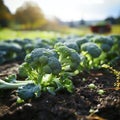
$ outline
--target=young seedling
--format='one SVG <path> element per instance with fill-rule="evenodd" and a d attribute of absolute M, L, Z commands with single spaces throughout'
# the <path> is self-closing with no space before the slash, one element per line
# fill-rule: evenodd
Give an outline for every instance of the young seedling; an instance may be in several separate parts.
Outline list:
<path fill-rule="evenodd" d="M 88 85 L 88 88 L 92 89 L 96 89 L 98 87 L 94 84 L 92 83 Z"/>
<path fill-rule="evenodd" d="M 104 90 L 100 89 L 96 92 L 100 95 L 102 95 L 106 92 Z"/>

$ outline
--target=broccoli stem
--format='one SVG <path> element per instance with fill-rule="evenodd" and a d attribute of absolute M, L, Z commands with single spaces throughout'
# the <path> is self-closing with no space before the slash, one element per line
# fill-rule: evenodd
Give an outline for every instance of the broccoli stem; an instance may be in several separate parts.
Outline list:
<path fill-rule="evenodd" d="M 15 83 L 9 83 L 4 81 L 0 79 L 0 89 L 14 89 L 27 84 L 32 83 L 34 82 L 32 81 L 19 81 Z"/>
<path fill-rule="evenodd" d="M 38 78 L 36 82 L 37 84 L 41 84 L 44 74 L 42 70 L 42 69 L 39 68 L 38 71 Z"/>
<path fill-rule="evenodd" d="M 43 78 L 43 74 L 39 73 L 38 76 L 37 84 L 41 84 L 42 78 Z"/>

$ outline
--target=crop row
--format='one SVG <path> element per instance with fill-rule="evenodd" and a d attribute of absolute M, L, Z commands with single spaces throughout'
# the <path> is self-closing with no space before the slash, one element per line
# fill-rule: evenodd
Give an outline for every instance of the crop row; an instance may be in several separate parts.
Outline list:
<path fill-rule="evenodd" d="M 120 36 L 118 35 L 105 36 L 95 35 L 88 35 L 83 37 L 75 36 L 71 36 L 64 38 L 59 38 L 53 41 L 47 40 L 38 39 L 34 40 L 27 39 L 23 40 L 18 39 L 10 41 L 11 40 L 4 41 L 0 43 L 0 63 L 3 64 L 3 63 L 15 60 L 21 60 L 25 59 L 21 66 L 20 64 L 19 71 L 19 76 L 26 77 L 26 81 L 19 81 L 16 79 L 16 75 L 12 75 L 7 78 L 3 81 L 4 80 L 0 80 L 0 89 L 9 89 L 18 88 L 17 93 L 20 98 L 25 100 L 34 97 L 38 97 L 40 96 L 42 92 L 48 92 L 54 95 L 56 94 L 56 92 L 62 89 L 66 89 L 69 92 L 73 92 L 74 88 L 73 84 L 70 78 L 80 72 L 85 70 L 89 71 L 88 70 L 96 68 L 100 68 L 103 63 L 114 65 L 116 61 L 120 59 Z"/>

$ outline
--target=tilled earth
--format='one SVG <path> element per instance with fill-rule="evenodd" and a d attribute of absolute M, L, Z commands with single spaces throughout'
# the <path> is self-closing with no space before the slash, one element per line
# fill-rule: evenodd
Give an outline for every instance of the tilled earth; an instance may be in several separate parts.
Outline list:
<path fill-rule="evenodd" d="M 61 91 L 56 94 L 55 96 L 51 95 L 48 93 L 43 93 L 40 98 L 35 99 L 27 101 L 24 103 L 20 104 L 16 103 L 16 90 L 8 90 L 0 91 L 0 120 L 120 120 L 120 90 L 115 90 L 114 85 L 116 81 L 116 80 L 115 76 L 108 71 L 104 70 L 105 69 L 102 69 L 98 70 L 92 70 L 88 73 L 89 72 L 84 72 L 72 78 L 73 84 L 74 82 L 75 89 L 74 93 L 71 94 L 65 91 Z M 12 73 L 17 73 L 17 70 L 19 65 L 16 63 L 14 63 L 10 64 L 0 65 L 0 77 L 1 79 L 8 75 Z M 89 83 L 94 83 L 97 87 L 96 89 L 92 89 L 88 88 Z M 97 92 L 97 91 L 101 89 L 105 91 L 105 93 L 101 95 Z"/>

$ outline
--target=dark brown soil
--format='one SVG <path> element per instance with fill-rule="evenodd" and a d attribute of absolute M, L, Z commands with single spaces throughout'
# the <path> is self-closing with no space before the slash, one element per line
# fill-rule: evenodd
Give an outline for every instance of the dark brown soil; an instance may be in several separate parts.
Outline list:
<path fill-rule="evenodd" d="M 55 96 L 51 95 L 47 93 L 43 93 L 40 98 L 35 99 L 21 104 L 16 103 L 16 99 L 17 99 L 15 92 L 15 90 L 11 91 L 10 90 L 0 91 L 0 120 L 120 120 L 120 90 L 115 90 L 114 88 L 114 84 L 116 80 L 115 76 L 109 72 L 105 70 L 101 69 L 102 70 L 91 70 L 90 73 L 84 72 L 72 78 L 75 88 L 75 90 L 73 94 L 71 94 L 65 91 L 61 91 Z M 13 64 L 9 64 L 1 66 L 0 67 L 0 78 L 4 78 L 6 76 L 11 73 L 17 73 L 17 70 L 18 64 L 14 63 Z M 88 84 L 91 84 L 89 83 L 94 83 L 97 87 L 97 89 L 92 89 L 88 88 Z M 102 95 L 99 95 L 97 91 L 99 90 L 100 88 L 106 92 Z M 90 111 L 94 111 L 91 114 Z"/>

